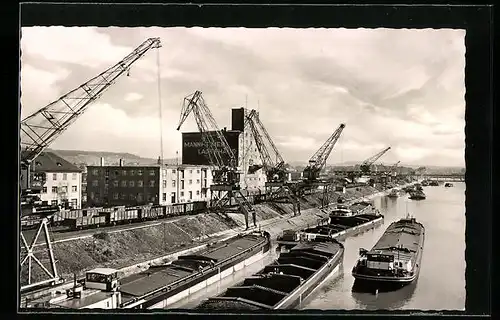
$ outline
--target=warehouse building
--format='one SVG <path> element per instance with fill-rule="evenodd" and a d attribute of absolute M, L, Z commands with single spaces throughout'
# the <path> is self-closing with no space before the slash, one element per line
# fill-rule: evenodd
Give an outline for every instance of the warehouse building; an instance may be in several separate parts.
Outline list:
<path fill-rule="evenodd" d="M 81 198 L 82 170 L 64 159 L 51 152 L 43 152 L 33 161 L 34 169 L 39 172 L 45 172 L 46 176 L 46 180 L 41 191 L 40 196 L 41 201 L 45 204 L 60 205 L 77 209 L 81 208 Z"/>
<path fill-rule="evenodd" d="M 167 165 L 135 166 L 125 166 L 122 160 L 118 166 L 106 166 L 101 158 L 101 166 L 87 166 L 87 206 L 110 206 L 125 205 L 129 206 L 146 204 L 150 203 L 163 205 L 177 203 L 197 201 L 208 201 L 210 197 L 209 187 L 211 183 L 211 176 L 210 169 L 206 166 Z"/>
<path fill-rule="evenodd" d="M 222 129 L 222 132 L 225 137 L 237 160 L 238 169 L 241 174 L 240 179 L 240 185 L 242 189 L 250 191 L 265 190 L 266 176 L 264 170 L 260 169 L 254 172 L 249 170 L 252 166 L 262 164 L 261 158 L 251 131 L 244 126 L 245 121 L 245 117 L 249 114 L 250 110 L 243 108 L 232 109 L 232 117 L 231 130 Z M 182 163 L 185 165 L 210 165 L 207 151 L 202 141 L 200 132 L 189 132 L 182 134 Z"/>

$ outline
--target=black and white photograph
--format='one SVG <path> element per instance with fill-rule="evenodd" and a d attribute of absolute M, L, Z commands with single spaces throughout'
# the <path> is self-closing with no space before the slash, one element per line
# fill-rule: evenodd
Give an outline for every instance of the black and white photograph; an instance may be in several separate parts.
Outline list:
<path fill-rule="evenodd" d="M 465 124 L 465 30 L 449 28 L 407 29 L 373 28 L 69 27 L 60 26 L 33 26 L 20 29 L 20 152 L 19 309 L 71 310 L 178 309 L 213 312 L 235 311 L 317 310 L 466 310 Z"/>

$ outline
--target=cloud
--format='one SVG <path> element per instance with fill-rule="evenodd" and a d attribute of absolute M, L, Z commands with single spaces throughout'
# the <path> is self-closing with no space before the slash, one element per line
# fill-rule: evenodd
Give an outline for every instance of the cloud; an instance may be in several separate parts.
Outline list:
<path fill-rule="evenodd" d="M 129 93 L 124 97 L 124 99 L 125 101 L 130 102 L 138 101 L 143 99 L 143 96 L 140 94 L 133 92 Z"/>
<path fill-rule="evenodd" d="M 386 146 L 393 147 L 382 159 L 390 163 L 428 161 L 430 165 L 437 163 L 463 165 L 465 92 L 464 79 L 465 55 L 464 30 L 356 29 L 301 29 L 279 28 L 256 29 L 234 28 L 90 28 L 35 27 L 22 29 L 22 96 L 23 112 L 36 110 L 99 74 L 127 55 L 147 38 L 160 36 L 162 48 L 148 52 L 132 66 L 129 76 L 121 76 L 52 147 L 96 150 L 100 149 L 125 151 L 155 158 L 160 153 L 158 109 L 162 107 L 165 154 L 174 154 L 180 146 L 180 133 L 175 130 L 179 117 L 183 98 L 197 90 L 201 91 L 220 128 L 230 126 L 230 109 L 244 106 L 259 109 L 261 119 L 287 161 L 307 161 L 342 122 L 347 125 L 328 162 L 364 160 Z M 198 129 L 191 117 L 181 131 Z"/>

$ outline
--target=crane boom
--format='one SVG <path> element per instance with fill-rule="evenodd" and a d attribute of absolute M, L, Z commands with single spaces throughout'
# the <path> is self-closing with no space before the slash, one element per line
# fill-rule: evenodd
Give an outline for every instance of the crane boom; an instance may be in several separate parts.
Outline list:
<path fill-rule="evenodd" d="M 308 180 L 316 180 L 319 176 L 320 171 L 323 169 L 330 154 L 333 148 L 340 137 L 342 132 L 345 127 L 345 124 L 341 124 L 321 147 L 316 152 L 309 161 L 309 165 L 304 169 L 304 177 Z"/>
<path fill-rule="evenodd" d="M 177 130 L 179 130 L 189 115 L 193 113 L 196 122 L 201 135 L 202 142 L 207 150 L 210 164 L 214 169 L 214 183 L 221 182 L 223 181 L 216 181 L 216 178 L 224 178 L 215 174 L 220 169 L 223 171 L 235 171 L 237 166 L 236 158 L 225 137 L 218 127 L 216 122 L 202 95 L 202 91 L 196 91 L 196 92 L 184 98 L 181 114 Z"/>
<path fill-rule="evenodd" d="M 372 156 L 364 161 L 363 162 L 360 166 L 361 171 L 366 172 L 368 172 L 370 169 L 371 165 L 384 155 L 385 153 L 391 149 L 391 147 L 388 147 L 383 150 Z"/>
<path fill-rule="evenodd" d="M 263 164 L 263 166 L 266 172 L 268 182 L 283 182 L 286 175 L 284 168 L 285 163 L 281 155 L 269 134 L 260 120 L 257 110 L 251 110 L 246 119 L 245 127 L 249 127 L 255 140 L 257 148 L 261 157 Z M 271 157 L 271 152 L 266 146 L 263 136 L 271 148 L 274 157 Z"/>
<path fill-rule="evenodd" d="M 129 70 L 132 64 L 140 58 L 151 49 L 161 47 L 160 38 L 149 38 L 119 62 L 105 71 L 76 88 L 62 96 L 57 100 L 28 116 L 21 123 L 21 148 L 22 152 L 21 159 L 22 163 L 29 163 L 34 159 L 59 136 L 86 110 L 89 105 L 100 97 L 102 93 L 112 85 L 118 77 Z"/>
<path fill-rule="evenodd" d="M 149 38 L 122 60 L 90 80 L 62 96 L 60 98 L 22 120 L 20 132 L 21 138 L 21 155 L 20 159 L 21 169 L 20 181 L 21 205 L 21 216 L 41 213 L 42 217 L 36 235 L 29 247 L 22 231 L 20 235 L 25 253 L 20 262 L 21 270 L 23 272 L 23 264 L 28 260 L 28 277 L 26 285 L 21 286 L 21 290 L 26 290 L 42 284 L 53 284 L 59 281 L 59 277 L 50 238 L 47 217 L 60 209 L 56 206 L 42 206 L 39 198 L 36 194 L 40 192 L 45 180 L 45 172 L 38 173 L 30 172 L 31 163 L 81 115 L 91 103 L 98 99 L 104 91 L 112 85 L 120 75 L 130 70 L 131 65 L 152 48 L 161 48 L 160 38 Z M 35 256 L 33 248 L 42 230 L 44 235 L 52 272 L 48 271 Z M 50 279 L 31 283 L 32 260 L 36 261 L 48 275 Z"/>
<path fill-rule="evenodd" d="M 237 160 L 224 135 L 218 127 L 216 122 L 210 110 L 203 99 L 201 90 L 196 92 L 184 98 L 181 114 L 177 130 L 179 130 L 189 115 L 193 113 L 196 122 L 201 135 L 202 142 L 206 149 L 212 170 L 213 179 L 210 187 L 211 193 L 211 208 L 216 211 L 224 212 L 227 208 L 223 208 L 227 204 L 231 205 L 231 199 L 235 200 L 244 215 L 247 229 L 249 228 L 248 219 L 250 213 L 253 217 L 254 226 L 256 226 L 256 218 L 255 211 L 243 194 L 240 189 L 240 175 L 237 169 Z"/>

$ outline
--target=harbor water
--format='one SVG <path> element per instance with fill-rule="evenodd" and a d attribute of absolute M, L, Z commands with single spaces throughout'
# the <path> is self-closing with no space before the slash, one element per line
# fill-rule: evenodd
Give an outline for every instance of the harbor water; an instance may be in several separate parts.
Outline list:
<path fill-rule="evenodd" d="M 399 198 L 379 197 L 373 199 L 374 204 L 385 216 L 384 224 L 357 236 L 346 239 L 343 265 L 339 274 L 332 277 L 314 292 L 305 302 L 303 309 L 332 309 L 343 310 L 356 309 L 375 310 L 379 309 L 392 310 L 396 309 L 441 310 L 465 310 L 465 183 L 454 183 L 454 187 L 446 189 L 443 185 L 432 187 L 423 187 L 428 199 L 417 201 L 408 199 L 408 195 L 404 195 Z M 350 272 L 358 257 L 359 248 L 371 249 L 390 223 L 406 216 L 407 211 L 426 227 L 426 237 L 421 272 L 416 283 L 392 292 L 367 293 L 351 292 L 354 280 Z M 195 307 L 208 297 L 217 295 L 263 268 L 277 258 L 274 248 L 270 254 L 262 260 L 250 265 L 226 278 L 203 289 L 187 298 L 167 307 L 169 309 L 190 309 Z"/>
<path fill-rule="evenodd" d="M 343 272 L 341 276 L 319 288 L 315 296 L 304 308 L 309 309 L 328 309 L 347 310 L 351 309 L 380 310 L 408 309 L 419 310 L 465 310 L 465 270 L 466 266 L 465 257 L 465 183 L 454 183 L 454 187 L 446 188 L 443 185 L 424 187 L 427 198 L 423 200 L 409 200 L 407 194 L 398 198 L 380 197 L 373 200 L 375 204 L 385 216 L 384 225 L 353 238 L 348 238 L 345 242 L 345 251 Z M 426 227 L 426 235 L 422 265 L 419 277 L 416 283 L 392 292 L 362 292 L 352 292 L 354 280 L 350 272 L 358 257 L 359 248 L 371 249 L 390 223 L 404 217 L 407 211 Z"/>

